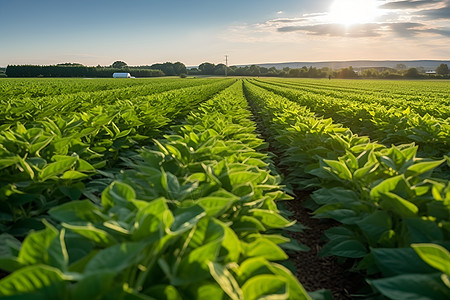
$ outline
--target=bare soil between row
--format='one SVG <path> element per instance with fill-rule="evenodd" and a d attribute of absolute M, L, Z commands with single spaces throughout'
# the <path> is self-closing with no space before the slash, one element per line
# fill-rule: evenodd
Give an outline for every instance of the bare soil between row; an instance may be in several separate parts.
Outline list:
<path fill-rule="evenodd" d="M 356 294 L 364 284 L 364 279 L 360 274 L 348 271 L 349 266 L 338 264 L 336 257 L 319 257 L 319 252 L 326 243 L 323 236 L 325 230 L 338 225 L 335 222 L 316 219 L 311 216 L 312 212 L 301 205 L 309 197 L 309 193 L 300 191 L 296 191 L 296 196 L 294 200 L 284 202 L 286 206 L 293 214 L 292 218 L 308 228 L 299 233 L 295 232 L 288 234 L 294 239 L 310 248 L 309 252 L 297 252 L 290 255 L 290 259 L 297 268 L 297 278 L 308 292 L 324 289 L 329 290 L 332 294 L 334 299 L 353 299 L 352 295 Z"/>

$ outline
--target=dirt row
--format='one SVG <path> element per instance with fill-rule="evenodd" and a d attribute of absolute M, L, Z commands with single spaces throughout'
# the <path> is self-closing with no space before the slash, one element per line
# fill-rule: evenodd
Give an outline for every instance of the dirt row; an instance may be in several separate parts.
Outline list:
<path fill-rule="evenodd" d="M 296 276 L 303 286 L 309 292 L 325 289 L 330 291 L 334 299 L 355 299 L 354 295 L 364 286 L 364 277 L 360 274 L 349 271 L 349 267 L 338 263 L 336 257 L 319 257 L 319 252 L 326 243 L 324 239 L 324 231 L 339 224 L 330 220 L 321 220 L 313 218 L 312 212 L 302 205 L 310 196 L 310 192 L 298 190 L 295 193 L 295 199 L 284 202 L 290 212 L 294 215 L 290 218 L 295 220 L 299 223 L 307 227 L 303 232 L 297 233 L 288 233 L 291 237 L 300 243 L 306 245 L 311 249 L 307 252 L 297 252 L 289 255 L 297 270 Z M 287 175 L 286 170 L 280 167 L 279 157 L 283 154 L 271 145 L 271 138 L 262 126 L 257 113 L 249 101 L 250 109 L 253 114 L 253 120 L 257 125 L 257 130 L 261 137 L 269 143 L 268 152 L 273 154 L 272 159 L 279 172 L 285 176 Z"/>

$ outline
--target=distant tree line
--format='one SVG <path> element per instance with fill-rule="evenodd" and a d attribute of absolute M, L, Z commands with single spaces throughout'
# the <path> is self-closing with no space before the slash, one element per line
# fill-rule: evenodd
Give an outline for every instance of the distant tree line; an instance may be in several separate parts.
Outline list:
<path fill-rule="evenodd" d="M 170 63 L 172 62 L 159 63 L 148 66 L 149 65 L 137 66 L 128 66 L 124 61 L 116 61 L 109 66 L 88 67 L 77 63 L 64 63 L 50 66 L 28 65 L 11 65 L 6 68 L 6 75 L 9 77 L 103 77 L 107 78 L 112 77 L 113 73 L 118 72 L 124 72 L 129 73 L 133 76 L 140 77 L 180 76 L 186 75 L 187 71 L 186 66 L 180 62 Z"/>
<path fill-rule="evenodd" d="M 447 64 L 441 64 L 436 70 L 436 74 L 426 74 L 424 70 L 420 70 L 416 68 L 408 68 L 404 65 L 399 65 L 395 68 L 372 68 L 356 71 L 351 66 L 347 68 L 343 68 L 339 70 L 333 70 L 326 67 L 320 69 L 313 67 L 292 68 L 286 67 L 281 70 L 274 68 L 276 67 L 266 68 L 255 65 L 247 66 L 232 66 L 227 68 L 227 74 L 230 76 L 256 76 L 279 77 L 312 78 L 324 78 L 328 77 L 337 78 L 374 78 L 384 79 L 417 78 L 449 78 L 449 72 Z M 223 64 L 216 65 L 208 62 L 204 62 L 197 68 L 188 69 L 188 75 L 224 75 L 226 66 Z"/>
<path fill-rule="evenodd" d="M 200 64 L 198 68 L 192 68 L 188 70 L 188 75 L 225 75 L 225 68 L 227 71 L 227 76 L 257 76 L 280 77 L 300 77 L 319 78 L 328 76 L 328 68 L 318 69 L 313 67 L 309 68 L 304 67 L 300 69 L 295 69 L 285 68 L 281 70 L 277 69 L 274 67 L 269 68 L 261 67 L 256 65 L 246 66 L 235 66 L 227 67 L 223 64 L 216 65 L 208 62 L 203 62 L 205 63 Z"/>
<path fill-rule="evenodd" d="M 77 64 L 62 64 L 58 65 L 43 66 L 37 65 L 9 65 L 6 69 L 6 75 L 9 77 L 76 77 L 99 78 L 111 78 L 115 72 L 121 72 L 132 73 L 132 76 L 139 77 L 157 77 L 164 76 L 164 74 L 161 70 L 143 69 L 116 68 L 110 67 L 90 67 Z"/>
<path fill-rule="evenodd" d="M 115 61 L 112 65 L 104 67 L 105 66 L 90 67 L 75 63 L 66 63 L 49 66 L 23 65 L 11 65 L 6 68 L 5 72 L 8 77 L 110 77 L 116 72 L 126 72 L 136 77 L 180 76 L 181 77 L 203 75 L 211 75 L 222 76 L 226 74 L 229 76 L 256 76 L 279 77 L 312 78 L 348 78 L 391 79 L 410 78 L 414 79 L 427 78 L 450 78 L 449 70 L 447 64 L 441 64 L 433 74 L 426 74 L 424 69 L 418 68 L 408 68 L 403 64 L 399 64 L 394 68 L 369 68 L 356 71 L 351 67 L 345 68 L 338 70 L 333 70 L 326 67 L 320 69 L 313 67 L 292 68 L 286 67 L 280 70 L 273 67 L 269 68 L 261 67 L 256 65 L 246 66 L 234 66 L 228 67 L 223 64 L 215 64 L 207 62 L 202 63 L 196 68 L 187 69 L 183 63 L 179 62 L 169 62 L 138 66 L 128 66 L 124 61 Z M 2 75 L 1 68 L 0 70 L 0 78 Z"/>

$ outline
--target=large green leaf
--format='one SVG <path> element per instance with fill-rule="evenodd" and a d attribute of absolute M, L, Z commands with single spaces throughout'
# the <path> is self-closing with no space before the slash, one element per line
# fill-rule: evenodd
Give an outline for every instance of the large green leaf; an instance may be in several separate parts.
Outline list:
<path fill-rule="evenodd" d="M 64 241 L 64 231 L 58 232 L 54 227 L 49 224 L 46 224 L 46 229 L 29 234 L 24 241 L 18 256 L 18 261 L 24 264 L 32 265 L 35 264 L 47 264 L 64 270 L 68 263 L 67 252 Z"/>
<path fill-rule="evenodd" d="M 341 179 L 346 180 L 352 180 L 352 174 L 348 168 L 345 164 L 339 161 L 332 160 L 328 160 L 324 159 L 323 161 L 328 165 L 332 173 L 334 174 Z"/>
<path fill-rule="evenodd" d="M 246 257 L 262 257 L 268 260 L 284 260 L 288 258 L 288 257 L 282 249 L 274 243 L 267 239 L 263 238 L 257 238 L 256 240 L 250 243 L 241 242 L 243 253 Z"/>
<path fill-rule="evenodd" d="M 165 198 L 158 198 L 148 203 L 144 208 L 140 209 L 136 216 L 135 221 L 133 235 L 133 239 L 137 240 L 148 236 L 156 233 L 161 234 L 164 232 L 164 214 L 171 214 L 167 205 Z"/>
<path fill-rule="evenodd" d="M 110 208 L 116 205 L 129 208 L 133 208 L 131 201 L 136 198 L 136 193 L 130 185 L 117 181 L 115 181 L 108 187 L 103 191 L 101 199 L 103 207 L 106 209 Z"/>
<path fill-rule="evenodd" d="M 241 289 L 233 276 L 225 267 L 220 264 L 212 262 L 209 262 L 208 265 L 210 272 L 212 276 L 220 286 L 225 293 L 233 300 L 237 300 L 244 299 L 244 296 Z"/>
<path fill-rule="evenodd" d="M 175 287 L 171 285 L 153 285 L 149 287 L 149 288 L 145 290 L 145 294 L 150 295 L 154 298 L 160 300 L 182 300 L 181 296 Z M 197 299 L 203 299 L 199 297 L 203 295 L 204 295 L 206 300 L 206 296 L 208 299 L 214 300 L 213 295 L 209 294 L 205 291 L 204 292 L 205 294 L 202 293 L 202 291 L 198 291 L 198 295 L 196 292 Z M 202 286 L 201 284 L 199 290 Z"/>
<path fill-rule="evenodd" d="M 440 165 L 445 162 L 445 159 L 437 161 L 422 162 L 416 163 L 407 169 L 405 174 L 407 177 L 412 176 L 417 176 L 428 172 L 434 169 Z"/>
<path fill-rule="evenodd" d="M 431 243 L 445 240 L 444 239 L 444 233 L 442 229 L 434 220 L 427 219 L 416 217 L 414 218 L 405 218 L 404 221 L 408 229 L 407 233 L 407 241 L 410 243 Z"/>
<path fill-rule="evenodd" d="M 340 241 L 333 245 L 326 253 L 326 255 L 334 255 L 344 257 L 355 258 L 359 258 L 363 257 L 367 255 L 367 251 L 363 244 L 361 242 L 354 240 L 340 240 Z M 323 250 L 324 252 L 325 250 L 325 246 Z"/>
<path fill-rule="evenodd" d="M 116 271 L 110 270 L 102 270 L 97 272 L 93 272 L 86 275 L 79 281 L 75 284 L 71 292 L 71 296 L 75 299 L 101 299 L 105 294 L 109 292 L 113 284 L 114 277 L 118 275 Z"/>
<path fill-rule="evenodd" d="M 33 266 L 25 267 L 0 280 L 0 296 L 22 295 L 22 297 L 30 299 L 63 299 L 65 294 L 65 286 L 63 274 L 59 270 L 49 266 L 41 265 L 35 265 Z"/>
<path fill-rule="evenodd" d="M 257 218 L 267 229 L 278 228 L 282 228 L 287 227 L 294 224 L 295 222 L 296 221 L 291 222 L 286 219 L 283 217 L 278 213 L 273 211 L 261 209 L 253 209 L 249 211 L 253 217 Z"/>
<path fill-rule="evenodd" d="M 100 246 L 110 246 L 116 244 L 117 242 L 116 238 L 109 233 L 101 229 L 96 228 L 96 227 L 89 223 L 85 225 L 73 225 L 65 223 L 62 223 L 62 226 L 88 239 L 94 242 Z"/>
<path fill-rule="evenodd" d="M 412 244 L 411 246 L 416 252 L 420 257 L 425 262 L 436 269 L 439 270 L 448 276 L 450 276 L 450 254 L 448 250 L 441 246 L 436 244 Z"/>
<path fill-rule="evenodd" d="M 386 212 L 382 211 L 376 211 L 356 223 L 368 239 L 373 246 L 378 242 L 384 233 L 392 228 L 392 221 L 390 217 Z"/>
<path fill-rule="evenodd" d="M 69 169 L 73 166 L 74 166 L 78 158 L 77 157 L 69 156 L 58 156 L 56 161 L 47 165 L 40 171 L 39 176 L 41 181 L 44 181 L 50 178 L 58 175 L 61 174 Z"/>
<path fill-rule="evenodd" d="M 190 229 L 202 218 L 206 216 L 206 212 L 200 206 L 196 205 L 188 208 L 182 209 L 178 209 L 175 213 L 175 218 L 170 228 L 170 233 L 175 235 L 180 234 Z"/>
<path fill-rule="evenodd" d="M 403 175 L 398 175 L 385 180 L 381 182 L 377 185 L 370 191 L 370 195 L 373 200 L 379 201 L 386 194 L 390 192 L 395 194 L 405 199 L 409 199 L 410 197 L 414 196 L 414 193 Z"/>
<path fill-rule="evenodd" d="M 253 277 L 246 281 L 242 288 L 245 300 L 268 299 L 288 299 L 289 297 L 288 285 L 284 278 L 280 276 L 274 275 L 258 275 Z"/>
<path fill-rule="evenodd" d="M 444 300 L 450 298 L 450 290 L 442 281 L 439 273 L 437 274 L 406 274 L 393 277 L 380 279 L 371 281 L 375 288 L 385 296 L 391 299 L 415 299 Z"/>
<path fill-rule="evenodd" d="M 376 249 L 372 249 L 371 252 L 379 269 L 385 277 L 392 276 L 413 273 L 432 273 L 436 271 L 423 261 L 419 257 L 412 248 L 378 248 Z"/>
<path fill-rule="evenodd" d="M 112 271 L 119 272 L 128 267 L 132 265 L 137 261 L 137 257 L 139 256 L 146 245 L 143 243 L 128 243 L 115 244 L 115 245 L 100 251 L 88 262 L 85 269 L 85 273 L 93 273 L 105 270 L 105 271 L 112 270 Z"/>
<path fill-rule="evenodd" d="M 96 223 L 102 222 L 107 220 L 107 217 L 103 215 L 98 207 L 88 200 L 83 200 L 79 201 L 73 201 L 60 205 L 49 210 L 49 214 L 54 218 L 61 222 L 66 222 L 66 223 L 83 221 L 87 222 Z"/>
<path fill-rule="evenodd" d="M 419 210 L 417 206 L 411 202 L 393 193 L 389 192 L 384 192 L 381 197 L 380 207 L 385 210 L 393 212 L 401 217 L 413 217 L 417 216 Z"/>

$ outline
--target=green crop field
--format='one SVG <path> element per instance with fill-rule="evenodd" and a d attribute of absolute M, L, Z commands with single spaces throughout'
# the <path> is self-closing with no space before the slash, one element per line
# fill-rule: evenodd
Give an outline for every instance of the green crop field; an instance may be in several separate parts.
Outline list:
<path fill-rule="evenodd" d="M 329 291 L 315 291 L 303 286 L 291 259 L 298 253 L 310 251 L 309 247 L 291 237 L 308 230 L 287 203 L 299 200 L 298 194 L 309 195 L 302 203 L 314 217 L 329 225 L 324 235 L 319 255 L 334 257 L 348 270 L 362 276 L 361 299 L 450 299 L 450 81 L 398 81 L 259 78 L 62 79 L 19 79 L 1 78 L 0 88 L 0 298 L 8 299 L 332 299 Z"/>

